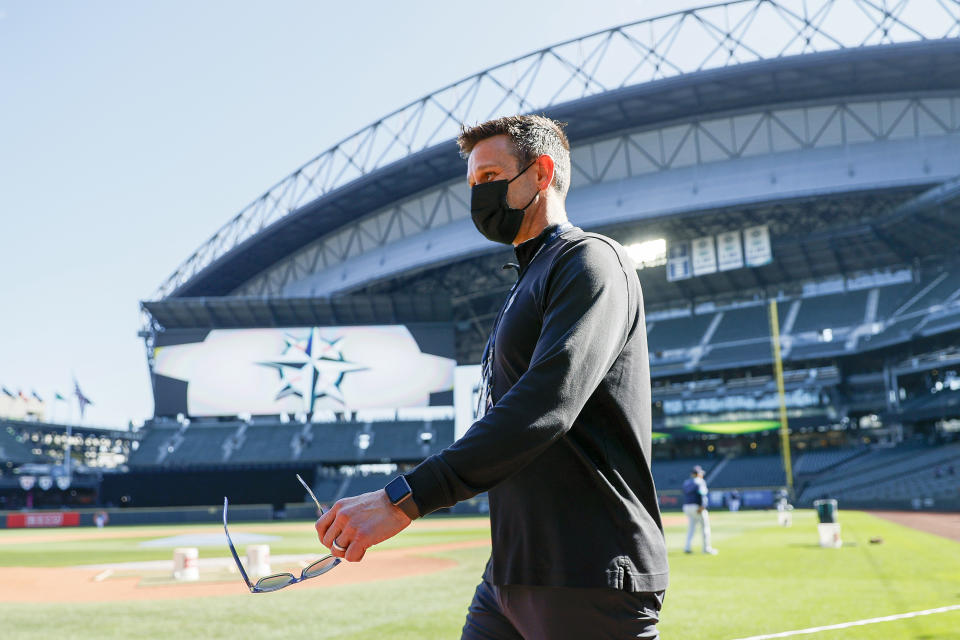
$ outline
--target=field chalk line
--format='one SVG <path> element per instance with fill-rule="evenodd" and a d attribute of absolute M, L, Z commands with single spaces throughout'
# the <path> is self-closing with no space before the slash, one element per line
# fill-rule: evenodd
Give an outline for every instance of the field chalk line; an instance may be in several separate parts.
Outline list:
<path fill-rule="evenodd" d="M 898 620 L 947 612 L 956 610 L 960 610 L 960 604 L 925 610 L 849 622 L 791 631 L 753 636 L 736 640 L 764 640 L 810 634 L 825 631 L 843 629 L 851 627 Z"/>

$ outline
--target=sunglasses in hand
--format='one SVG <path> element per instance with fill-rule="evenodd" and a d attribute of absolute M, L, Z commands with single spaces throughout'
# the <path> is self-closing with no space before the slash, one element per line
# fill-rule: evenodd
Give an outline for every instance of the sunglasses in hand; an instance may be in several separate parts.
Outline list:
<path fill-rule="evenodd" d="M 252 593 L 263 593 L 276 591 L 311 578 L 319 576 L 329 571 L 339 564 L 341 560 L 330 555 L 325 556 L 311 563 L 303 569 L 299 578 L 291 573 L 277 573 L 262 577 L 254 584 L 250 580 L 240 560 L 227 528 L 228 500 L 225 496 L 223 514 L 224 528 L 230 550 L 242 577 Z M 307 491 L 316 504 L 319 514 L 323 514 L 323 509 L 313 492 L 297 473 L 297 478 Z"/>

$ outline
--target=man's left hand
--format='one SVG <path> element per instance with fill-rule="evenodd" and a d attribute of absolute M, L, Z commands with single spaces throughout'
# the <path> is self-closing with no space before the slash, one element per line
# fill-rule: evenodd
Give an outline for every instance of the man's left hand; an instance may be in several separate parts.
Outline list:
<path fill-rule="evenodd" d="M 383 489 L 357 496 L 342 499 L 336 502 L 333 507 L 321 516 L 315 524 L 319 540 L 330 549 L 333 556 L 342 558 L 350 562 L 360 561 L 368 548 L 394 536 L 408 526 L 412 521 L 402 510 L 391 503 Z M 334 547 L 334 541 L 346 550 L 342 551 Z"/>

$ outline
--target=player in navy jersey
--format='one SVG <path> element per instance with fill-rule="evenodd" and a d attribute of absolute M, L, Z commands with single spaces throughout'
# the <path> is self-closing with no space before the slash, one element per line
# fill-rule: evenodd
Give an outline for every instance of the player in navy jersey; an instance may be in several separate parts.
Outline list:
<path fill-rule="evenodd" d="M 697 464 L 691 471 L 691 476 L 683 482 L 682 489 L 684 495 L 683 510 L 688 520 L 688 530 L 684 549 L 685 553 L 692 553 L 692 543 L 696 528 L 700 527 L 702 532 L 703 546 L 703 552 L 712 555 L 716 555 L 718 551 L 711 546 L 711 532 L 708 514 L 708 490 L 704 477 L 704 469 Z"/>

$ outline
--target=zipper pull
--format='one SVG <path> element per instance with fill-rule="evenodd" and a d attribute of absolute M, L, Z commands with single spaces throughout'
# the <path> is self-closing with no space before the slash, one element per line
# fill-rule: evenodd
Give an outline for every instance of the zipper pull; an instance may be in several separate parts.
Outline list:
<path fill-rule="evenodd" d="M 515 270 L 519 277 L 520 269 L 520 265 L 516 263 L 507 263 L 501 266 L 501 270 L 507 271 L 511 269 Z"/>

